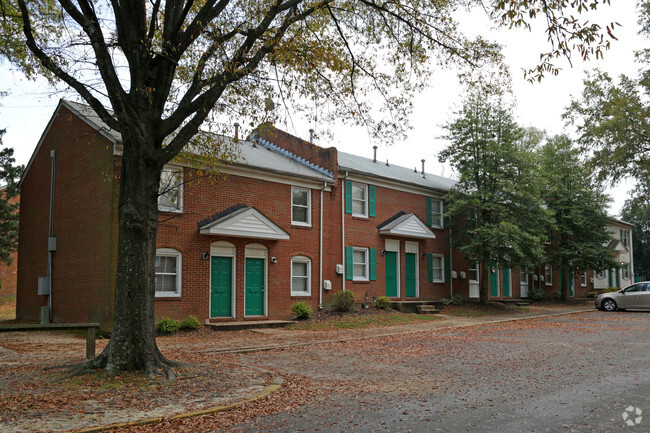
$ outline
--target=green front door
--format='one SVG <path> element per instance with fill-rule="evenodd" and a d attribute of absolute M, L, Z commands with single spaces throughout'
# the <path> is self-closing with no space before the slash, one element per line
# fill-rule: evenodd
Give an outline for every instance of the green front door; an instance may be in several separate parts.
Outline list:
<path fill-rule="evenodd" d="M 508 297 L 512 296 L 511 293 L 511 286 L 510 279 L 511 273 L 509 268 L 503 268 L 502 271 L 502 277 L 503 275 L 502 282 L 502 292 L 504 297 Z"/>
<path fill-rule="evenodd" d="M 416 288 L 416 254 L 412 253 L 406 253 L 405 256 L 405 297 L 417 297 Z"/>
<path fill-rule="evenodd" d="M 397 288 L 397 253 L 390 251 L 386 251 L 385 255 L 386 263 L 385 269 L 386 275 L 386 297 L 398 297 Z"/>
<path fill-rule="evenodd" d="M 264 282 L 265 260 L 257 258 L 246 258 L 245 264 L 246 268 L 245 273 L 246 282 L 245 283 L 245 315 L 251 316 L 260 315 L 264 315 Z"/>
<path fill-rule="evenodd" d="M 493 297 L 499 297 L 498 278 L 497 268 L 495 264 L 491 264 L 489 268 L 490 278 L 490 296 Z"/>
<path fill-rule="evenodd" d="M 210 317 L 232 317 L 232 257 L 219 257 L 213 256 L 211 259 L 211 290 Z"/>

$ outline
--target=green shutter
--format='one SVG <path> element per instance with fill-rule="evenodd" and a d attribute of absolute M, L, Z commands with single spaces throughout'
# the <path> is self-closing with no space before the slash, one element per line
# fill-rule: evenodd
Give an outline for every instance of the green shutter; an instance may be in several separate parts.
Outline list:
<path fill-rule="evenodd" d="M 445 282 L 447 282 L 451 281 L 451 256 L 449 255 L 445 255 L 444 258 L 445 264 L 444 262 L 445 272 Z"/>
<path fill-rule="evenodd" d="M 375 249 L 369 249 L 370 254 L 369 271 L 369 278 L 372 282 L 373 281 L 377 279 L 377 250 Z"/>
<path fill-rule="evenodd" d="M 346 279 L 348 280 L 352 280 L 353 278 L 353 248 L 351 247 L 346 247 Z"/>
<path fill-rule="evenodd" d="M 427 281 L 429 282 L 433 282 L 433 256 L 430 252 L 427 255 Z"/>
<path fill-rule="evenodd" d="M 426 199 L 426 222 L 427 226 L 431 227 L 433 223 L 432 220 L 432 200 L 429 196 Z"/>
<path fill-rule="evenodd" d="M 375 217 L 376 215 L 376 201 L 375 190 L 375 186 L 371 185 L 368 186 L 369 202 L 369 216 L 371 217 Z"/>
<path fill-rule="evenodd" d="M 352 184 L 350 181 L 346 181 L 345 184 L 345 213 L 351 214 L 352 212 Z"/>

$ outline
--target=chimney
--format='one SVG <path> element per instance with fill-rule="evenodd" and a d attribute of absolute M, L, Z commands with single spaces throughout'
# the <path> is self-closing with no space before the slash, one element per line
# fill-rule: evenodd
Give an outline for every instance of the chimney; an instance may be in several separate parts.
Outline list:
<path fill-rule="evenodd" d="M 235 131 L 234 138 L 236 142 L 239 138 L 239 128 L 240 124 L 237 122 L 234 123 Z"/>
<path fill-rule="evenodd" d="M 425 173 L 424 169 L 425 163 L 425 159 L 423 159 L 421 160 L 422 166 L 422 177 L 425 178 Z"/>
<path fill-rule="evenodd" d="M 374 153 L 373 162 L 376 163 L 377 161 L 376 156 L 377 158 L 377 147 L 375 144 L 373 147 Z"/>
<path fill-rule="evenodd" d="M 314 132 L 315 132 L 313 128 L 311 128 L 310 130 L 309 128 L 310 138 L 309 140 L 312 145 L 313 143 Z"/>

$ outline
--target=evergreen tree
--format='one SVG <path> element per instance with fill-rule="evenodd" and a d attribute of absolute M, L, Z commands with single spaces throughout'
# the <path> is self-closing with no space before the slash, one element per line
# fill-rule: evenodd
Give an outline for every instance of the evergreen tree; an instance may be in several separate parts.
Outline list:
<path fill-rule="evenodd" d="M 0 261 L 11 264 L 12 260 L 11 254 L 16 251 L 18 238 L 18 203 L 14 203 L 15 199 L 18 195 L 18 181 L 22 173 L 23 167 L 14 165 L 15 161 L 13 156 L 14 150 L 11 148 L 4 148 L 0 150 L 0 249 Z M 0 146 L 2 146 L 2 140 L 5 130 L 0 130 Z"/>
<path fill-rule="evenodd" d="M 605 209 L 609 199 L 603 192 L 602 186 L 596 181 L 567 136 L 561 135 L 550 138 L 540 151 L 540 167 L 544 177 L 543 196 L 547 209 L 551 211 L 553 218 L 553 228 L 548 249 L 548 262 L 560 268 L 561 282 L 561 300 L 568 300 L 568 289 L 571 276 L 589 269 L 598 270 L 610 269 L 616 266 L 611 250 L 606 247 L 611 239 L 606 227 L 610 221 Z"/>
<path fill-rule="evenodd" d="M 650 196 L 645 188 L 636 189 L 634 196 L 626 201 L 622 211 L 622 217 L 625 221 L 635 225 L 632 231 L 632 237 L 634 264 L 634 274 L 645 280 L 650 279 Z"/>

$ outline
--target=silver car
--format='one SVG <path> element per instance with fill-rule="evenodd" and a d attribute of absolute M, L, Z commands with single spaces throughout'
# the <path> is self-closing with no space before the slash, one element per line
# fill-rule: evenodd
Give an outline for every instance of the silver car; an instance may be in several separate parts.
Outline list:
<path fill-rule="evenodd" d="M 608 311 L 631 309 L 650 309 L 650 282 L 639 282 L 617 291 L 605 293 L 598 295 L 595 301 L 596 308 Z"/>

